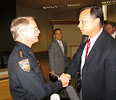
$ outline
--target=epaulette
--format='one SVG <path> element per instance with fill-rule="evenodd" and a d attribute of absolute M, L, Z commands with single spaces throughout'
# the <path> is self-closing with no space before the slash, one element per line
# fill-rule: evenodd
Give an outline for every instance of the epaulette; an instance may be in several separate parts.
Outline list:
<path fill-rule="evenodd" d="M 19 54 L 22 59 L 23 57 L 23 55 L 21 50 L 19 50 Z"/>

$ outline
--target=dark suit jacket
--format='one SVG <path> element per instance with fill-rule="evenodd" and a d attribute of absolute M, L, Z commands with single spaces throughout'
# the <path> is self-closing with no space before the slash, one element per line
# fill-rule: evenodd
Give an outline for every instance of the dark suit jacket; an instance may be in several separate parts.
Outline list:
<path fill-rule="evenodd" d="M 84 44 L 88 39 L 88 36 L 87 35 L 83 35 L 82 37 L 81 44 L 80 45 Z"/>
<path fill-rule="evenodd" d="M 62 41 L 64 49 L 64 55 L 59 44 L 57 40 L 55 40 L 57 39 L 53 40 L 50 44 L 48 48 L 49 58 L 50 65 L 51 71 L 55 71 L 56 74 L 59 75 L 63 73 L 64 73 L 65 69 L 67 66 L 67 47 L 65 42 L 63 41 Z"/>
<path fill-rule="evenodd" d="M 116 42 L 108 33 L 103 30 L 102 32 L 96 41 L 91 50 L 87 58 L 82 70 L 82 94 L 83 100 L 116 100 Z M 69 66 L 68 65 L 67 73 L 69 73 L 72 77 L 77 73 L 75 72 L 80 71 L 81 60 L 81 56 L 86 43 L 85 43 L 81 45 L 73 57 L 71 62 Z"/>

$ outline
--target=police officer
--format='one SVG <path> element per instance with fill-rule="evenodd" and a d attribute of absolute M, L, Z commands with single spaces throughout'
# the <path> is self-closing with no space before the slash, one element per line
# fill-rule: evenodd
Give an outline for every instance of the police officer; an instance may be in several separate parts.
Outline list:
<path fill-rule="evenodd" d="M 61 75 L 58 81 L 48 84 L 44 82 L 44 78 L 42 72 L 40 64 L 36 59 L 32 51 L 31 47 L 33 43 L 38 42 L 38 37 L 40 33 L 36 23 L 33 18 L 34 17 L 19 17 L 13 20 L 11 24 L 10 30 L 12 34 L 13 38 L 16 43 L 15 42 L 15 46 L 11 54 L 10 55 L 8 62 L 8 68 L 10 87 L 10 91 L 12 96 L 14 100 L 39 100 L 44 99 L 47 97 L 48 97 L 55 92 L 57 92 L 64 87 L 68 86 L 69 80 L 68 76 L 64 78 L 64 74 Z"/>

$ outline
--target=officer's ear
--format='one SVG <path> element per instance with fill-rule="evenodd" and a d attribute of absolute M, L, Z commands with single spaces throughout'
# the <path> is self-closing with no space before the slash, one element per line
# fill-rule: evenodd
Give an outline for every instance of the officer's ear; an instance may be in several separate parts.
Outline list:
<path fill-rule="evenodd" d="M 100 23 L 100 19 L 99 18 L 95 18 L 97 19 L 94 19 L 94 24 L 97 25 Z"/>
<path fill-rule="evenodd" d="M 20 34 L 19 35 L 23 38 L 25 38 L 26 30 L 24 27 L 21 27 L 19 30 Z"/>

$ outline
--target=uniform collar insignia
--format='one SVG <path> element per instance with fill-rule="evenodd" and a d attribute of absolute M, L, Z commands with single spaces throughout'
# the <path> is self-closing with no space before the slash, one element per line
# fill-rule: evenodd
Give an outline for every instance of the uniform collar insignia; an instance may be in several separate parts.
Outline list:
<path fill-rule="evenodd" d="M 23 58 L 23 55 L 21 49 L 19 52 L 21 58 Z"/>
<path fill-rule="evenodd" d="M 32 54 L 31 50 L 29 53 L 30 54 Z"/>

